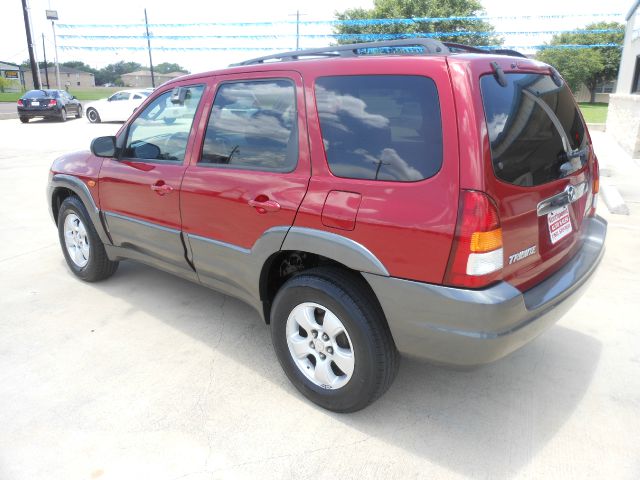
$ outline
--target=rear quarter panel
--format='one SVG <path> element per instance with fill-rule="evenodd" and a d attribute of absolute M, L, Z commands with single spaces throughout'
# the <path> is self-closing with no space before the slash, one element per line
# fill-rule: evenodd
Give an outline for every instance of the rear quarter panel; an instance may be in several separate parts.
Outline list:
<path fill-rule="evenodd" d="M 458 135 L 454 102 L 446 59 L 442 57 L 383 57 L 374 60 L 370 58 L 338 59 L 306 65 L 302 72 L 305 83 L 305 94 L 308 112 L 308 124 L 313 173 L 308 191 L 296 218 L 295 226 L 325 230 L 345 236 L 365 246 L 379 259 L 392 276 L 434 283 L 442 283 L 450 251 L 457 214 L 459 171 L 458 166 Z M 443 134 L 443 162 L 440 171 L 429 179 L 409 183 L 343 178 L 332 175 L 327 163 L 316 105 L 315 82 L 318 77 L 340 75 L 380 75 L 381 73 L 393 75 L 421 75 L 431 78 L 436 84 L 439 96 Z M 325 200 L 331 191 L 342 191 L 360 194 L 362 198 L 353 230 L 335 229 L 322 224 L 321 215 Z"/>

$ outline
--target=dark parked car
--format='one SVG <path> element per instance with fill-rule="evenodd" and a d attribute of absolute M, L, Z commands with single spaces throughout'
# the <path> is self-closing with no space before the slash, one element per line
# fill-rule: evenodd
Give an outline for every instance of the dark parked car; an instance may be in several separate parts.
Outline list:
<path fill-rule="evenodd" d="M 19 118 L 22 123 L 28 123 L 31 118 L 54 118 L 64 122 L 70 114 L 78 118 L 82 117 L 82 104 L 73 96 L 63 90 L 58 90 L 44 89 L 42 90 L 32 90 L 25 93 L 17 102 L 17 107 Z"/>
<path fill-rule="evenodd" d="M 398 367 L 399 353 L 460 366 L 489 363 L 521 347 L 553 324 L 580 297 L 602 258 L 607 225 L 597 214 L 598 164 L 584 120 L 566 83 L 551 66 L 529 59 L 427 40 L 332 46 L 324 50 L 298 51 L 246 61 L 234 68 L 176 78 L 156 89 L 114 136 L 96 138 L 88 151 L 68 154 L 56 160 L 51 167 L 48 198 L 64 255 L 71 271 L 83 281 L 99 281 L 114 274 L 120 260 L 135 259 L 249 302 L 270 326 L 275 352 L 287 376 L 304 395 L 325 408 L 343 412 L 359 410 L 380 396 L 391 384 Z M 385 49 L 419 44 L 422 54 L 383 54 Z"/>

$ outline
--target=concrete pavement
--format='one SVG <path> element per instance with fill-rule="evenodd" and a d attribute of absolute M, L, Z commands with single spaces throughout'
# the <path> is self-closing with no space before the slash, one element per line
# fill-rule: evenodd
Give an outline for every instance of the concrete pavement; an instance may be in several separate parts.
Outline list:
<path fill-rule="evenodd" d="M 352 415 L 331 414 L 307 402 L 288 382 L 277 363 L 266 327 L 248 306 L 210 290 L 141 265 L 125 261 L 112 279 L 92 285 L 74 279 L 64 263 L 54 226 L 47 211 L 44 193 L 49 165 L 57 154 L 87 146 L 92 137 L 116 132 L 119 124 L 93 125 L 82 119 L 60 123 L 36 121 L 23 126 L 16 120 L 0 121 L 0 246 L 0 479 L 101 479 L 328 478 L 427 478 L 522 479 L 545 478 L 638 479 L 640 475 L 640 300 L 637 290 L 640 278 L 640 213 L 633 209 L 630 216 L 611 216 L 601 202 L 600 210 L 610 221 L 607 254 L 585 297 L 554 327 L 524 348 L 497 363 L 469 371 L 456 371 L 404 359 L 396 382 L 376 404 Z"/>

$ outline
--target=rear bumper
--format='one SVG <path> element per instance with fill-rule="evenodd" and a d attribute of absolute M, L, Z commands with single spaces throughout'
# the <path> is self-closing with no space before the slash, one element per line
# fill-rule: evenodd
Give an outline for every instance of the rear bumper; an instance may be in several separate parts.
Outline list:
<path fill-rule="evenodd" d="M 556 273 L 524 293 L 504 281 L 484 290 L 467 290 L 434 285 L 364 273 L 365 277 L 378 297 L 385 314 L 396 345 L 401 353 L 447 364 L 469 366 L 492 362 L 523 346 L 556 322 L 583 294 L 603 256 L 607 224 L 600 216 L 586 220 L 582 247 L 576 255 Z"/>
<path fill-rule="evenodd" d="M 28 118 L 41 118 L 60 117 L 60 111 L 54 108 L 50 109 L 42 110 L 26 110 L 18 108 L 18 113 L 19 117 Z"/>

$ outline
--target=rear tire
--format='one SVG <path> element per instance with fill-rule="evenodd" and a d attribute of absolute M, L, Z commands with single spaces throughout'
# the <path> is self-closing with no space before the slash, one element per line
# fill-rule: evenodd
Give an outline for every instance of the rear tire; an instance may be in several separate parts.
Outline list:
<path fill-rule="evenodd" d="M 62 110 L 61 108 L 59 119 L 62 122 L 66 122 L 67 118 L 67 113 L 65 108 L 63 108 Z"/>
<path fill-rule="evenodd" d="M 25 123 L 25 124 L 29 122 L 30 119 L 26 117 L 19 117 L 21 123 Z"/>
<path fill-rule="evenodd" d="M 60 207 L 58 218 L 58 229 L 60 242 L 66 262 L 73 273 L 84 281 L 93 282 L 103 280 L 113 275 L 117 269 L 119 263 L 109 260 L 104 247 L 83 203 L 76 196 L 70 196 L 65 199 Z"/>
<path fill-rule="evenodd" d="M 289 279 L 280 289 L 275 298 L 271 312 L 271 336 L 278 359 L 288 378 L 299 391 L 313 402 L 326 409 L 337 412 L 353 412 L 364 408 L 381 396 L 391 386 L 399 367 L 399 356 L 379 304 L 360 276 L 352 272 L 332 267 L 320 267 L 305 271 Z"/>
<path fill-rule="evenodd" d="M 82 107 L 83 106 L 80 106 L 79 105 L 78 110 L 76 114 L 76 118 L 81 118 L 83 114 Z"/>
<path fill-rule="evenodd" d="M 101 119 L 97 111 L 93 108 L 89 108 L 86 113 L 87 119 L 88 119 L 90 123 L 100 123 Z"/>

